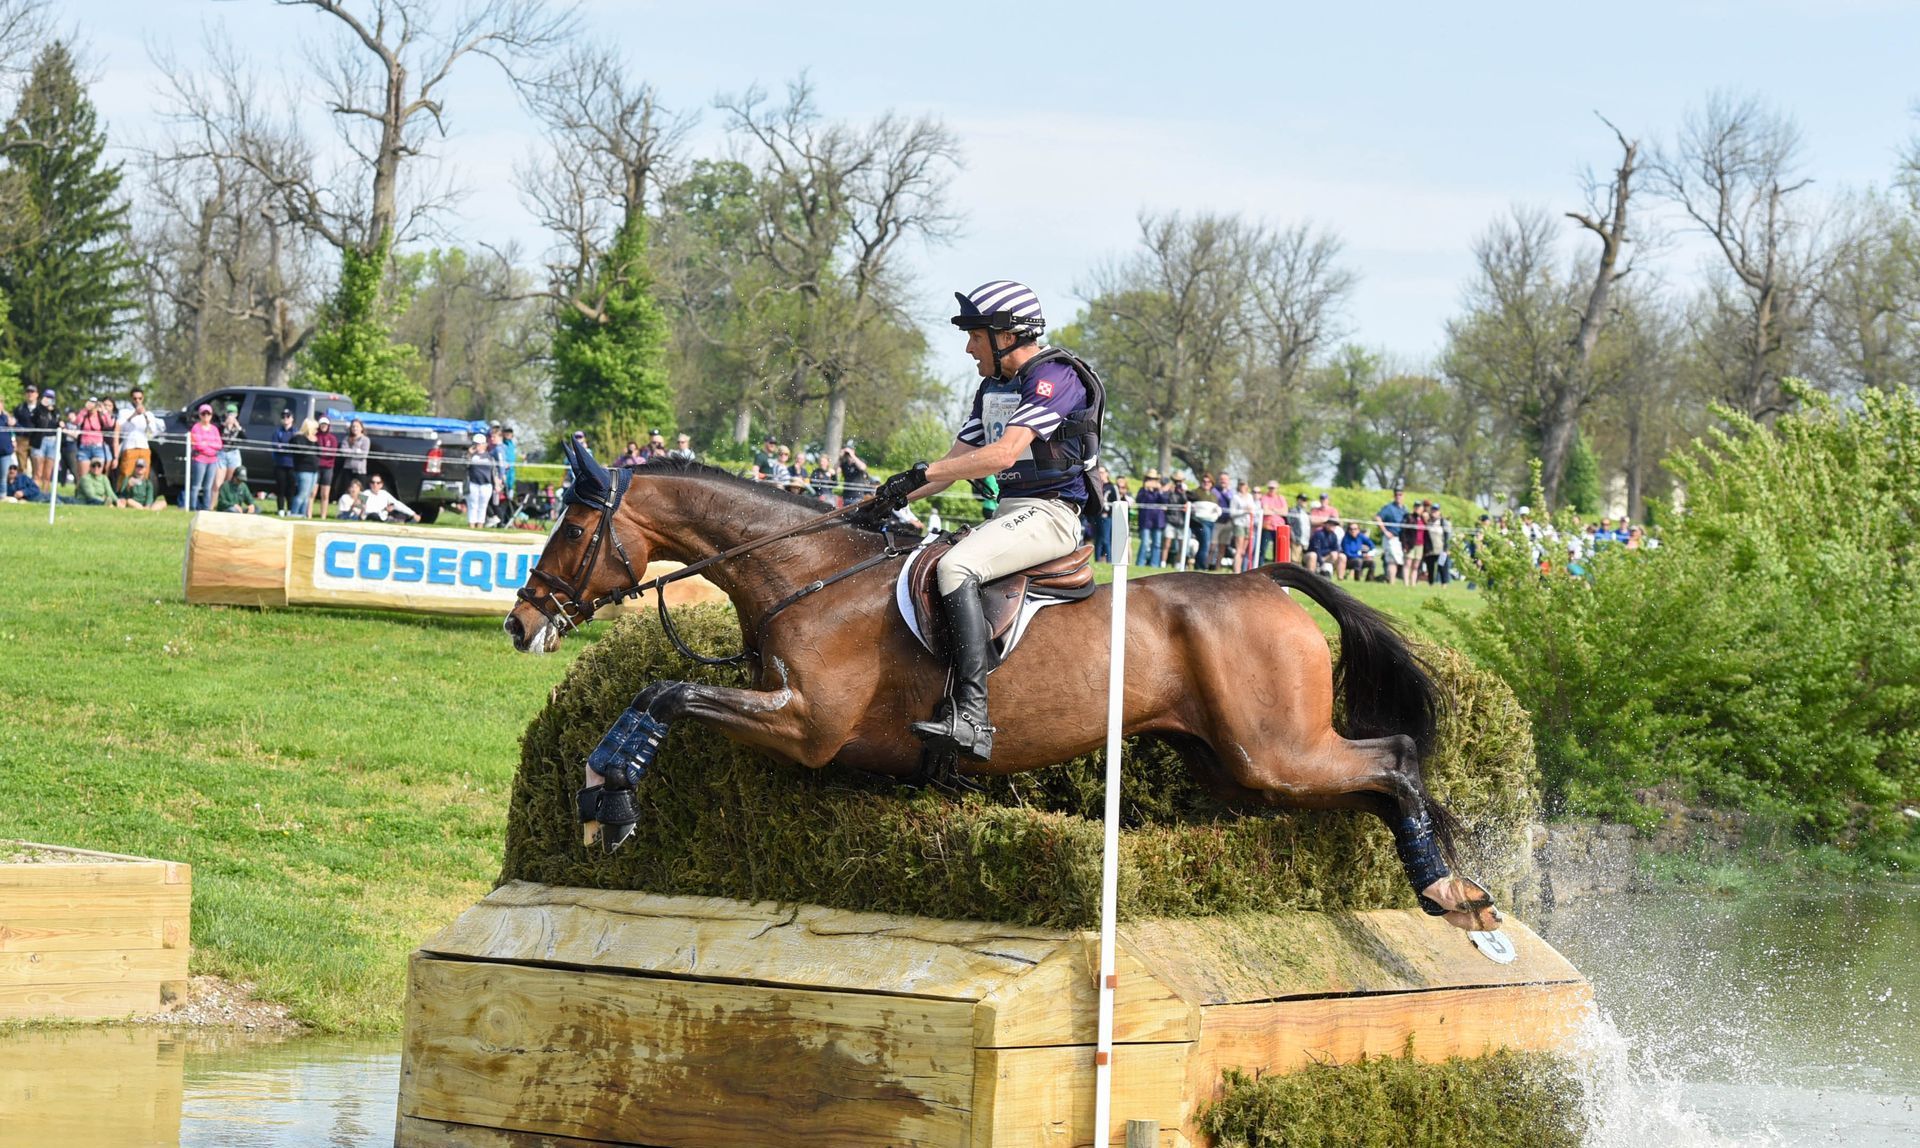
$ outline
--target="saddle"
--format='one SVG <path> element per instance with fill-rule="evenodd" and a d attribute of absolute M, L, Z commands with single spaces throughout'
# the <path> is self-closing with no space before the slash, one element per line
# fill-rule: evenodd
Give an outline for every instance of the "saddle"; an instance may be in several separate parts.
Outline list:
<path fill-rule="evenodd" d="M 1038 606 L 1085 599 L 1094 592 L 1093 546 L 1088 543 L 1061 557 L 988 582 L 982 588 L 986 621 L 999 656 L 1003 658 L 1019 637 L 1025 621 Z M 960 536 L 948 533 L 916 550 L 900 577 L 898 600 L 908 623 L 933 655 L 944 658 L 948 656 L 944 616 L 938 605 L 936 566 Z"/>

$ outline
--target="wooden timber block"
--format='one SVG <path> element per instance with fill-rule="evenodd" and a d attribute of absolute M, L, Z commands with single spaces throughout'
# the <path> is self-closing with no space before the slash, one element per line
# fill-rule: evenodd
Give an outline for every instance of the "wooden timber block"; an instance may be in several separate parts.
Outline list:
<path fill-rule="evenodd" d="M 0 1019 L 93 1019 L 157 1012 L 165 1005 L 185 998 L 188 976 L 191 871 L 185 864 L 31 843 L 0 841 L 0 859 L 23 849 L 44 859 L 14 864 L 0 862 Z"/>
<path fill-rule="evenodd" d="M 183 561 L 184 594 L 188 603 L 257 606 L 326 606 L 395 609 L 413 612 L 498 616 L 511 609 L 548 536 L 529 531 L 479 531 L 338 520 L 292 520 L 266 516 L 201 511 L 192 516 Z M 668 606 L 725 601 L 725 596 L 706 579 L 696 576 L 671 583 L 665 591 Z M 679 570 L 681 563 L 655 562 L 646 566 L 642 580 Z M 605 608 L 598 615 L 612 618 L 627 610 L 655 607 L 650 602 Z"/>
<path fill-rule="evenodd" d="M 1313 1061 L 1400 1053 L 1408 1044 L 1421 1059 L 1563 1046 L 1591 1002 L 1588 984 L 1560 955 L 1517 920 L 1506 925 L 1519 957 L 1509 966 L 1487 961 L 1458 930 L 1420 914 L 1396 911 L 1133 922 L 1119 928 L 1112 1127 L 1092 1129 L 1098 940 L 1092 933 L 729 900 L 506 883 L 425 943 L 411 958 L 396 1144 L 406 1146 L 644 1145 L 665 1148 L 804 1145 L 1068 1146 L 1123 1144 L 1127 1120 L 1156 1121 L 1164 1148 L 1202 1144 L 1195 1118 L 1218 1095 L 1222 1070 L 1286 1071 Z"/>
<path fill-rule="evenodd" d="M 16 1031 L 0 1042 L 0 1143 L 25 1146 L 170 1145 L 179 1143 L 186 1049 L 171 1030 L 152 1026 L 87 1027 Z"/>

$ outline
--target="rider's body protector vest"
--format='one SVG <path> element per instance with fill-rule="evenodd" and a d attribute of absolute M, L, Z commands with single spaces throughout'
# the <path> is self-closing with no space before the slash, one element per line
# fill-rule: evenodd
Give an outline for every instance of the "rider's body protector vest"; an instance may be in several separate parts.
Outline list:
<path fill-rule="evenodd" d="M 998 476 L 1001 498 L 1015 498 L 1058 488 L 1062 479 L 1071 475 L 1087 476 L 1098 461 L 1105 405 L 1104 385 L 1095 371 L 1084 360 L 1064 349 L 1049 346 L 1028 360 L 1014 377 L 989 379 L 981 384 L 983 407 L 993 395 L 1011 395 L 1016 404 L 1034 369 L 1048 363 L 1061 363 L 1073 369 L 1085 392 L 1085 404 L 1066 416 L 1048 439 L 1035 438 L 1030 447 L 1031 458 L 1021 458 Z M 1086 497 L 1101 501 L 1088 478 L 1082 485 Z"/>

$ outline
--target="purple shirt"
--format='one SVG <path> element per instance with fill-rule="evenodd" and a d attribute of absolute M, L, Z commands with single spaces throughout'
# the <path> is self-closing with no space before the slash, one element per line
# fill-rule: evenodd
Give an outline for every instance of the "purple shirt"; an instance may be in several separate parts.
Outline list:
<path fill-rule="evenodd" d="M 969 417 L 957 436 L 960 442 L 979 447 L 998 440 L 1009 426 L 1025 426 L 1032 430 L 1037 440 L 1050 440 L 1066 418 L 1086 404 L 1086 391 L 1076 371 L 1065 362 L 1047 362 L 1017 375 L 1018 390 L 997 380 L 983 380 L 975 395 Z M 1009 497 L 1033 496 L 1056 493 L 1083 499 L 1086 485 L 1081 475 L 1073 474 L 1039 482 L 1020 482 L 1020 489 L 1006 492 Z M 999 477 L 1003 485 L 1020 480 L 1017 469 L 1002 472 Z M 1019 457 L 1031 469 L 1032 451 L 1027 450 Z"/>

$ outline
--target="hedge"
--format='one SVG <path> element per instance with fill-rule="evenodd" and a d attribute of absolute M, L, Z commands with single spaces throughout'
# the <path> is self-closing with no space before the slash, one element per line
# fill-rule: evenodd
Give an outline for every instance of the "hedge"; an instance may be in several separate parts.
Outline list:
<path fill-rule="evenodd" d="M 608 726 L 642 686 L 665 677 L 741 685 L 740 671 L 692 665 L 675 655 L 651 615 L 624 617 L 575 663 L 526 731 L 512 797 L 502 880 L 820 904 L 842 908 L 1065 927 L 1091 927 L 1098 914 L 1100 771 L 1098 754 L 1011 778 L 989 780 L 983 792 L 956 797 L 841 767 L 812 770 L 765 758 L 692 721 L 677 722 L 653 771 L 636 792 L 641 818 L 634 837 L 615 855 L 583 847 L 573 808 L 583 760 Z M 1241 816 L 1206 797 L 1172 748 L 1153 739 L 1130 739 L 1124 765 L 1120 912 L 1133 917 L 1413 906 L 1386 831 L 1374 818 L 1356 813 L 1310 812 Z M 1528 905 L 1534 891 L 1528 829 L 1538 816 L 1537 784 L 1526 716 L 1503 685 L 1449 650 L 1425 648 L 1436 675 L 1455 699 L 1428 770 L 1429 786 L 1471 829 L 1466 870 L 1495 889 L 1503 904 Z M 730 607 L 685 610 L 680 625 L 694 647 L 718 651 L 739 639 Z"/>

